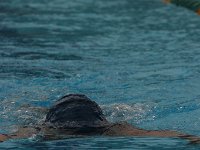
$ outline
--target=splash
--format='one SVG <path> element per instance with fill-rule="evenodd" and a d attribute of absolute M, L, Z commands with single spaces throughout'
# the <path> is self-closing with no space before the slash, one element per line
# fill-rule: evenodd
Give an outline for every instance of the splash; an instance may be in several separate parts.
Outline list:
<path fill-rule="evenodd" d="M 2 111 L 0 112 L 1 120 L 0 127 L 1 125 L 1 130 L 9 131 L 12 132 L 16 129 L 16 125 L 22 126 L 24 125 L 33 126 L 37 124 L 41 124 L 44 121 L 46 113 L 47 113 L 48 109 L 40 107 L 32 107 L 32 106 L 28 104 L 20 105 L 15 101 L 9 100 L 7 99 L 0 102 L 0 108 Z M 130 123 L 138 124 L 147 119 L 147 118 L 151 113 L 154 106 L 154 104 L 140 103 L 131 104 L 119 103 L 113 103 L 115 104 L 106 105 L 102 105 L 101 107 L 107 119 L 111 122 L 126 121 Z M 9 125 L 9 130 L 8 128 Z"/>
<path fill-rule="evenodd" d="M 151 113 L 152 109 L 154 106 L 151 104 L 146 104 L 140 103 L 130 104 L 118 103 L 114 103 L 116 104 L 106 105 L 102 105 L 101 107 L 103 110 L 103 112 L 108 120 L 112 122 L 125 121 L 136 124 L 138 124 L 140 123 L 147 118 L 147 116 Z"/>
<path fill-rule="evenodd" d="M 6 132 L 6 133 L 10 132 L 14 132 L 16 131 L 18 126 L 24 126 L 28 125 L 29 126 L 33 126 L 37 124 L 41 124 L 43 121 L 44 120 L 47 109 L 39 107 L 32 107 L 31 105 L 27 104 L 23 105 L 19 105 L 16 101 L 8 100 L 4 100 L 0 102 L 0 117 L 1 115 L 0 122 L 0 131 L 1 133 Z"/>

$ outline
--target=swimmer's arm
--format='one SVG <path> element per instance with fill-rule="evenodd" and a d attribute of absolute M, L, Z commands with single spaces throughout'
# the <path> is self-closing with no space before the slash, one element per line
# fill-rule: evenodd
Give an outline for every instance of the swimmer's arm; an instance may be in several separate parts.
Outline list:
<path fill-rule="evenodd" d="M 0 142 L 3 142 L 10 139 L 17 139 L 28 138 L 39 132 L 39 130 L 35 128 L 22 127 L 18 129 L 18 131 L 11 134 L 5 135 L 7 134 L 0 134 Z"/>
<path fill-rule="evenodd" d="M 158 137 L 175 138 L 179 138 L 188 140 L 191 144 L 200 144 L 200 137 L 195 136 L 187 134 L 184 134 L 176 131 L 164 130 L 146 130 L 135 127 L 127 123 L 116 123 L 118 124 L 114 124 L 107 129 L 103 134 L 103 135 L 114 136 L 140 136 L 149 137 Z"/>
<path fill-rule="evenodd" d="M 143 130 L 147 133 L 144 133 L 144 136 L 160 137 L 164 137 L 169 138 L 167 137 L 172 138 L 179 138 L 187 140 L 192 144 L 200 144 L 200 137 L 192 135 L 186 134 L 181 133 L 176 131 L 165 130 L 157 131 L 159 130 L 153 131 Z"/>
<path fill-rule="evenodd" d="M 0 134 L 0 142 L 3 142 L 9 139 L 11 138 L 9 136 L 4 134 Z"/>

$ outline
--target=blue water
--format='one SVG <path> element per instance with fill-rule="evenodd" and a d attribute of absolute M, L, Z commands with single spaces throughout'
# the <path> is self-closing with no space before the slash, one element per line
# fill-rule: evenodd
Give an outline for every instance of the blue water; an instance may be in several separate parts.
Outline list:
<path fill-rule="evenodd" d="M 100 104 L 107 118 L 112 122 L 121 121 L 127 121 L 132 124 L 145 129 L 166 129 L 177 130 L 189 134 L 200 135 L 200 46 L 199 42 L 200 36 L 200 17 L 187 9 L 170 5 L 166 5 L 160 0 L 52 0 L 31 0 L 27 1 L 21 0 L 0 0 L 0 132 L 5 133 L 17 131 L 17 125 L 32 125 L 40 123 L 44 120 L 45 113 L 39 112 L 28 106 L 41 107 L 48 107 L 55 101 L 62 96 L 69 93 L 83 93 Z M 35 139 L 11 140 L 0 144 L 0 149 L 28 150 L 57 149 L 157 149 L 200 149 L 199 145 L 188 145 L 188 141 L 177 139 L 143 137 L 139 138 L 121 137 L 115 138 L 95 137 L 46 142 Z"/>

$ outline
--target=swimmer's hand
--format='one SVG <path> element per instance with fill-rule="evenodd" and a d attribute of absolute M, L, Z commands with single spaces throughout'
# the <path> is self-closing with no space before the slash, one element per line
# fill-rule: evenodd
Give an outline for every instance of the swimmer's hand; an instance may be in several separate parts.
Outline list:
<path fill-rule="evenodd" d="M 0 134 L 0 142 L 3 142 L 9 139 L 10 138 L 6 135 Z"/>

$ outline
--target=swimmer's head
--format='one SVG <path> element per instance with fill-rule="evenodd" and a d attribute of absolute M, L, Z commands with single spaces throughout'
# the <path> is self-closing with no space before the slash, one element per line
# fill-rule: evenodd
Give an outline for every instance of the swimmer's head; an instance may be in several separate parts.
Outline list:
<path fill-rule="evenodd" d="M 104 127 L 108 125 L 108 122 L 104 116 L 101 109 L 98 105 L 98 104 L 93 101 L 92 101 L 87 97 L 85 95 L 77 94 L 71 94 L 63 97 L 54 104 L 50 109 L 46 117 L 45 123 L 56 128 L 88 128 L 98 128 Z"/>

